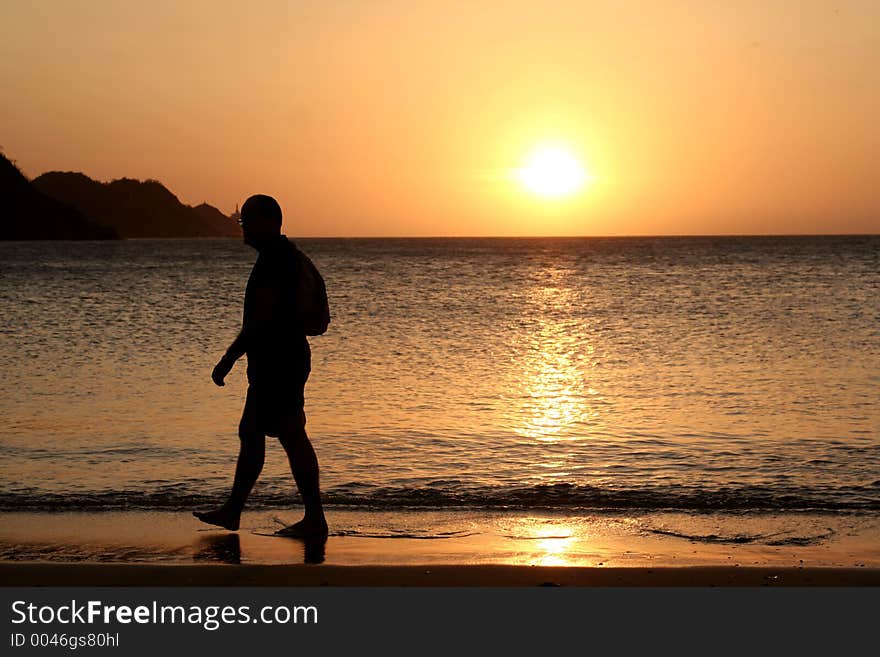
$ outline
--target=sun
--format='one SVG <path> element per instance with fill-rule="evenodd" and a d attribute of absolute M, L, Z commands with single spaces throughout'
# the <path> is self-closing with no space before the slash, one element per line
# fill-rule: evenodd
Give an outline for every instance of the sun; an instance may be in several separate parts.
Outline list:
<path fill-rule="evenodd" d="M 525 159 L 523 166 L 515 172 L 516 179 L 529 192 L 545 199 L 560 199 L 572 196 L 582 190 L 590 178 L 580 161 L 568 146 L 562 143 L 545 143 L 535 147 Z"/>

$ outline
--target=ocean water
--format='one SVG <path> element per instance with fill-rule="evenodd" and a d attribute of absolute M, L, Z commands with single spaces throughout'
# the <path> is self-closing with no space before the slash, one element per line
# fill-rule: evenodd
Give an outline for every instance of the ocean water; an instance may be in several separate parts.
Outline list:
<path fill-rule="evenodd" d="M 586 513 L 708 512 L 727 513 L 869 513 L 880 512 L 880 237 L 541 239 L 330 239 L 298 241 L 326 277 L 333 319 L 328 334 L 312 339 L 313 370 L 306 392 L 307 425 L 321 464 L 322 489 L 329 508 L 359 511 L 412 509 Z M 244 361 L 237 365 L 223 389 L 212 385 L 209 372 L 238 330 L 245 283 L 256 253 L 235 240 L 134 240 L 117 242 L 0 243 L 0 511 L 184 510 L 221 502 L 229 490 L 238 446 L 236 431 L 245 392 Z M 267 463 L 249 508 L 266 511 L 288 509 L 298 501 L 282 449 L 270 438 Z"/>

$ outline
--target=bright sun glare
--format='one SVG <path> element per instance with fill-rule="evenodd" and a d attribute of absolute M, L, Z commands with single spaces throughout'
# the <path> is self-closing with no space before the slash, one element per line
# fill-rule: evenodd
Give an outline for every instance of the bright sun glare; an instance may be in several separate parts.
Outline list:
<path fill-rule="evenodd" d="M 529 154 L 521 168 L 516 171 L 516 178 L 525 189 L 538 196 L 549 199 L 558 199 L 570 196 L 580 191 L 589 180 L 589 176 L 579 160 L 565 144 L 544 144 L 537 147 Z"/>

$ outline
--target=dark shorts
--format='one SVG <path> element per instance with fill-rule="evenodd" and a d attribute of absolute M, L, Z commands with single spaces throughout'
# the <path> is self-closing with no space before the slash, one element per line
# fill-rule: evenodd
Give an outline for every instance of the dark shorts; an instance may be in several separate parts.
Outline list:
<path fill-rule="evenodd" d="M 306 371 L 301 382 L 293 381 L 258 383 L 250 383 L 248 389 L 240 426 L 242 435 L 266 435 L 277 437 L 285 427 L 296 426 L 305 422 L 304 409 L 304 388 L 308 375 Z"/>

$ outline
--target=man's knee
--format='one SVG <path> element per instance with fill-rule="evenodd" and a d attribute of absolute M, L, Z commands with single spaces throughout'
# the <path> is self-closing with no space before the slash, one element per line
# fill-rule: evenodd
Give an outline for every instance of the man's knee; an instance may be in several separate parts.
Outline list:
<path fill-rule="evenodd" d="M 238 433 L 240 441 L 244 443 L 251 443 L 258 442 L 264 439 L 265 437 L 264 433 L 255 426 L 246 422 L 241 422 L 239 425 Z"/>
<path fill-rule="evenodd" d="M 278 439 L 285 448 L 292 447 L 308 440 L 305 428 L 305 413 L 284 419 L 281 423 Z"/>

